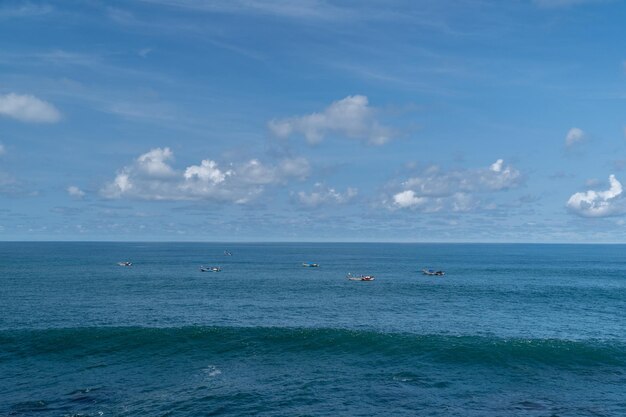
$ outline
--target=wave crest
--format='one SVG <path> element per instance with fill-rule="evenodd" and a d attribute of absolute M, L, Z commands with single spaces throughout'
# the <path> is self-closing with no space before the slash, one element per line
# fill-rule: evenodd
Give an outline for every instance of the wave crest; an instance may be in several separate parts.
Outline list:
<path fill-rule="evenodd" d="M 325 328 L 232 327 L 190 326 L 171 328 L 122 327 L 77 328 L 37 330 L 10 330 L 0 331 L 0 361 L 12 358 L 21 358 L 36 355 L 69 355 L 74 358 L 96 355 L 109 355 L 119 353 L 145 355 L 178 355 L 198 352 L 231 355 L 288 354 L 347 355 L 355 355 L 373 358 L 395 358 L 405 360 L 418 359 L 456 364 L 477 364 L 497 366 L 518 366 L 532 364 L 561 367 L 606 365 L 626 366 L 626 346 L 623 342 L 595 341 L 577 341 L 557 339 L 502 338 L 481 336 L 459 336 L 425 335 Z"/>

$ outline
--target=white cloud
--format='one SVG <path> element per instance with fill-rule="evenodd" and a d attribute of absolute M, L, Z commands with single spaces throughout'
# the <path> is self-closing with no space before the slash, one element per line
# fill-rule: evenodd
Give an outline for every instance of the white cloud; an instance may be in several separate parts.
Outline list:
<path fill-rule="evenodd" d="M 300 204 L 310 207 L 318 207 L 327 204 L 343 204 L 347 203 L 357 196 L 358 190 L 354 188 L 347 188 L 345 192 L 342 193 L 333 188 L 327 187 L 320 183 L 316 183 L 312 192 L 308 193 L 301 191 L 297 193 L 297 199 Z"/>
<path fill-rule="evenodd" d="M 475 194 L 480 193 L 491 193 L 511 189 L 519 186 L 522 182 L 523 178 L 519 170 L 505 164 L 503 159 L 499 159 L 487 168 L 456 170 L 445 172 L 436 166 L 432 166 L 423 171 L 420 175 L 414 176 L 400 183 L 400 190 L 393 192 L 386 204 L 389 208 L 407 208 L 430 212 L 445 210 L 460 212 L 470 211 L 480 207 L 480 201 Z"/>
<path fill-rule="evenodd" d="M 582 129 L 574 127 L 569 130 L 566 135 L 565 140 L 565 144 L 567 148 L 572 147 L 572 146 L 585 140 L 586 136 L 585 132 Z"/>
<path fill-rule="evenodd" d="M 381 125 L 375 118 L 376 110 L 369 106 L 367 96 L 355 95 L 334 102 L 321 112 L 270 121 L 267 126 L 275 136 L 281 138 L 287 138 L 295 134 L 303 135 L 310 144 L 320 143 L 326 136 L 334 134 L 344 135 L 349 138 L 362 140 L 374 145 L 381 145 L 392 139 L 394 133 L 392 129 Z"/>
<path fill-rule="evenodd" d="M 73 197 L 77 198 L 81 198 L 85 196 L 85 192 L 80 189 L 79 187 L 75 186 L 69 186 L 67 189 L 68 194 Z"/>
<path fill-rule="evenodd" d="M 1 142 L 0 144 L 0 156 L 4 155 L 5 153 L 6 155 L 6 150 L 3 144 Z"/>
<path fill-rule="evenodd" d="M 393 203 L 397 206 L 401 208 L 407 208 L 420 206 L 428 202 L 428 198 L 424 197 L 418 197 L 413 190 L 406 190 L 393 195 Z"/>
<path fill-rule="evenodd" d="M 607 217 L 622 214 L 626 211 L 626 206 L 623 194 L 622 184 L 616 179 L 614 175 L 610 175 L 609 180 L 610 186 L 608 190 L 600 191 L 589 190 L 585 192 L 579 192 L 572 195 L 567 202 L 566 206 L 571 212 L 584 217 Z"/>
<path fill-rule="evenodd" d="M 228 164 L 228 168 L 222 168 L 218 162 L 206 158 L 196 165 L 192 165 L 180 170 L 173 168 L 169 163 L 173 158 L 173 152 L 168 148 L 155 148 L 137 158 L 132 164 L 121 169 L 113 180 L 102 187 L 101 194 L 106 198 L 132 198 L 148 200 L 209 200 L 239 203 L 247 203 L 262 193 L 265 186 L 283 184 L 292 179 L 306 178 L 310 169 L 309 162 L 305 158 L 284 159 L 275 164 L 267 164 L 255 159 L 236 164 Z"/>
<path fill-rule="evenodd" d="M 25 122 L 42 123 L 53 123 L 61 120 L 61 113 L 51 104 L 31 95 L 19 95 L 14 93 L 4 94 L 0 94 L 0 114 L 9 117 Z"/>
<path fill-rule="evenodd" d="M 232 175 L 232 171 L 223 172 L 217 167 L 217 163 L 211 160 L 203 160 L 200 165 L 196 165 L 190 166 L 185 169 L 184 176 L 185 180 L 192 180 L 195 178 L 199 180 L 216 184 L 223 182 L 226 178 L 228 176 Z"/>
<path fill-rule="evenodd" d="M 163 148 L 155 148 L 137 158 L 137 166 L 146 173 L 153 176 L 162 176 L 164 177 L 173 175 L 174 173 L 172 169 L 167 162 L 173 159 L 173 152 L 167 147 Z"/>

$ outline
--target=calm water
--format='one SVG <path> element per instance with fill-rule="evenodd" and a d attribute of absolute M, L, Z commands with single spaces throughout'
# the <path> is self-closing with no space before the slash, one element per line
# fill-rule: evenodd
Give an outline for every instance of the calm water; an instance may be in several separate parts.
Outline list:
<path fill-rule="evenodd" d="M 626 246 L 612 245 L 254 244 L 39 243 L 0 243 L 0 415 L 31 416 L 132 416 L 265 415 L 363 416 L 372 415 L 480 416 L 626 416 Z M 343 278 L 347 272 L 375 274 L 375 282 L 352 282 Z M 426 277 L 417 272 L 424 267 L 446 269 L 446 277 Z M 199 265 L 221 265 L 222 273 L 199 273 Z M 302 268 L 301 262 L 318 262 L 321 268 Z M 121 260 L 132 260 L 131 269 L 115 265 Z M 228 248 L 234 256 L 223 256 Z"/>

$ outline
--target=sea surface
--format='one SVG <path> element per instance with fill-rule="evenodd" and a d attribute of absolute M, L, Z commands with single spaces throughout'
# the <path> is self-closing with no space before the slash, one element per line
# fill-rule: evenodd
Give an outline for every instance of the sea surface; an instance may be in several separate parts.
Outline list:
<path fill-rule="evenodd" d="M 626 416 L 626 245 L 352 244 L 61 243 L 0 243 L 0 416 L 390 416 Z M 344 279 L 347 272 L 376 275 L 374 282 L 355 282 Z M 423 268 L 445 269 L 445 277 L 424 276 L 419 271 Z M 200 265 L 220 265 L 222 272 L 199 272 Z M 302 262 L 320 263 L 320 268 L 302 268 Z M 117 261 L 133 261 L 133 267 L 119 267 Z"/>

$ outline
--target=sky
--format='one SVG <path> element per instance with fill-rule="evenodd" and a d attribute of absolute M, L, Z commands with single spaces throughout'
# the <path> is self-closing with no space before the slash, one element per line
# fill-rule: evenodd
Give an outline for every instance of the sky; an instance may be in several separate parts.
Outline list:
<path fill-rule="evenodd" d="M 0 1 L 0 240 L 219 241 L 544 242 L 626 242 L 626 2 L 615 0 L 374 0 L 352 1 L 310 0 L 231 0 L 23 1 Z"/>

